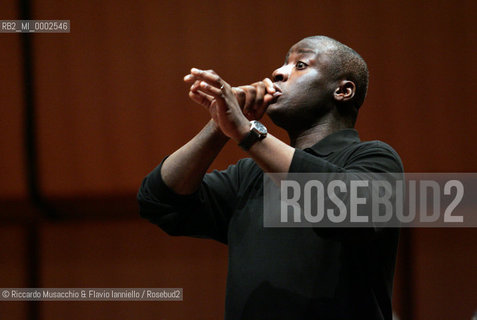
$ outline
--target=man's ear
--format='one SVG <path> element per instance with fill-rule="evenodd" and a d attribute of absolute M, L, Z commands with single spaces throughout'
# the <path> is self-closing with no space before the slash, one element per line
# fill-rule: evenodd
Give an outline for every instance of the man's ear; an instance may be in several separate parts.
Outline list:
<path fill-rule="evenodd" d="M 341 80 L 339 84 L 338 88 L 335 89 L 334 94 L 334 99 L 341 102 L 345 102 L 348 101 L 354 97 L 356 90 L 356 86 L 353 81 L 345 80 Z"/>

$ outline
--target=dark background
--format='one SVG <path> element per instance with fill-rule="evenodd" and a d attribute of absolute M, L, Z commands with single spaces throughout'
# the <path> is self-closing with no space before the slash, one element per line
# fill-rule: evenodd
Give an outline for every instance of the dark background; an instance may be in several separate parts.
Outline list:
<path fill-rule="evenodd" d="M 227 247 L 211 241 L 168 237 L 156 227 L 138 218 L 135 195 L 142 178 L 163 158 L 190 139 L 208 120 L 207 112 L 187 99 L 188 87 L 181 80 L 191 67 L 212 68 L 233 85 L 248 84 L 269 76 L 274 69 L 282 64 L 288 48 L 305 36 L 323 34 L 348 44 L 364 57 L 370 69 L 370 86 L 367 99 L 360 112 L 357 127 L 363 140 L 380 139 L 391 145 L 401 154 L 407 172 L 477 172 L 476 123 L 476 31 L 477 6 L 475 1 L 190 1 L 77 0 L 71 1 L 36 0 L 24 1 L 7 0 L 0 3 L 0 19 L 71 19 L 71 34 L 0 34 L 0 244 L 0 287 L 184 287 L 184 302 L 0 302 L 0 319 L 93 319 L 97 318 L 172 319 L 218 319 L 223 318 Z M 407 229 L 402 232 L 393 306 L 401 319 L 470 319 L 477 306 L 477 229 Z M 222 168 L 246 155 L 230 142 L 212 167 Z M 274 135 L 286 139 L 285 134 L 266 119 L 266 124 Z"/>

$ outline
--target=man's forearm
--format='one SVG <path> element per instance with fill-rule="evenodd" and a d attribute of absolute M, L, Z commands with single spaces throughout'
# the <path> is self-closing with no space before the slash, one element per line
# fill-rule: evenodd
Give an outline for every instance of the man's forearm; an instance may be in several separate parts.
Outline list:
<path fill-rule="evenodd" d="M 295 149 L 270 134 L 264 139 L 254 144 L 248 151 L 250 155 L 261 168 L 265 172 L 283 173 L 288 172 L 294 155 Z"/>
<path fill-rule="evenodd" d="M 190 141 L 167 158 L 164 162 L 161 169 L 161 176 L 166 185 L 178 194 L 190 194 L 196 191 L 199 187 L 206 171 L 228 140 L 228 139 L 211 119 L 208 124 Z"/>

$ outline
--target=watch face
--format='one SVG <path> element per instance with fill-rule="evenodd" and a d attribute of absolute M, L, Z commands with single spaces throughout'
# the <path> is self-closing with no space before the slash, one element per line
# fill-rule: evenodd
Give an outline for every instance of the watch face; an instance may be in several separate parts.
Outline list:
<path fill-rule="evenodd" d="M 267 133 L 267 129 L 263 124 L 258 121 L 252 121 L 252 129 L 254 130 L 261 135 L 266 135 Z"/>

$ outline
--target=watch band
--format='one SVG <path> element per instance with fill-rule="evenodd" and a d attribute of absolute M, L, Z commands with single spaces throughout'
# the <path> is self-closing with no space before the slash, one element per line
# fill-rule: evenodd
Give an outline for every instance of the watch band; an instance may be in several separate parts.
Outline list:
<path fill-rule="evenodd" d="M 254 120 L 253 119 L 250 123 L 250 130 L 248 134 L 240 141 L 239 146 L 246 151 L 248 151 L 254 143 L 263 139 L 267 136 L 267 130 L 265 126 L 258 121 Z"/>
<path fill-rule="evenodd" d="M 254 143 L 260 140 L 260 137 L 258 133 L 252 130 L 240 141 L 239 145 L 243 150 L 248 151 Z"/>

